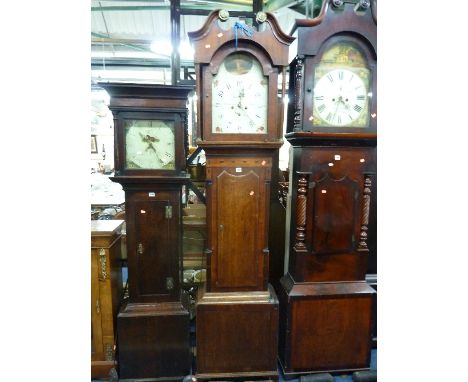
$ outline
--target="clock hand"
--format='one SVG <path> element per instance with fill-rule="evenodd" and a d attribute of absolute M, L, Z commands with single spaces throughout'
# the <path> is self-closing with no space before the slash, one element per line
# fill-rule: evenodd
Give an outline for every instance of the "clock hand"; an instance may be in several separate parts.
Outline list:
<path fill-rule="evenodd" d="M 145 150 L 145 151 L 149 151 L 147 150 L 152 149 L 157 155 L 157 151 L 151 142 L 150 142 Z"/>

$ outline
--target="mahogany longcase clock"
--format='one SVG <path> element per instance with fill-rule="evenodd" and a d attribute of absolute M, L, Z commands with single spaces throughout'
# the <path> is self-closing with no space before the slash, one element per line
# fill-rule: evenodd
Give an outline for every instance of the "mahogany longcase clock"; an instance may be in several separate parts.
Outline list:
<path fill-rule="evenodd" d="M 356 370 L 369 368 L 371 348 L 372 312 L 376 292 L 365 283 L 368 256 L 375 240 L 375 218 L 375 206 L 371 201 L 376 188 L 376 154 L 377 100 L 376 5 L 367 0 L 325 0 L 318 18 L 308 20 L 297 20 L 292 31 L 297 31 L 298 45 L 297 55 L 290 65 L 290 103 L 288 111 L 288 132 L 286 136 L 291 145 L 288 211 L 286 242 L 287 252 L 285 262 L 287 273 L 281 280 L 280 303 L 280 336 L 279 357 L 284 373 L 289 376 L 322 371 Z"/>
<path fill-rule="evenodd" d="M 187 150 L 187 110 L 186 105 L 188 94 L 194 88 L 187 86 L 163 86 L 159 85 L 106 83 L 101 85 L 111 95 L 110 108 L 114 115 L 115 133 L 115 175 L 112 180 L 122 184 L 125 194 L 129 290 L 129 299 L 119 312 L 117 319 L 119 378 L 123 380 L 143 379 L 147 381 L 177 379 L 190 374 L 189 314 L 180 301 L 182 233 L 181 203 L 183 186 L 190 176 L 185 172 L 185 161 Z"/>
<path fill-rule="evenodd" d="M 188 33 L 195 48 L 195 62 L 197 81 L 199 128 L 198 146 L 204 148 L 206 155 L 207 227 L 207 278 L 206 291 L 197 303 L 197 378 L 277 376 L 276 360 L 278 317 L 278 301 L 275 293 L 268 283 L 268 269 L 269 259 L 268 236 L 270 185 L 273 167 L 282 143 L 282 97 L 285 87 L 278 83 L 288 63 L 288 47 L 294 39 L 282 31 L 273 15 L 260 12 L 256 15 L 259 30 L 240 22 L 232 22 L 227 11 L 220 10 L 211 13 L 203 27 L 199 31 Z"/>

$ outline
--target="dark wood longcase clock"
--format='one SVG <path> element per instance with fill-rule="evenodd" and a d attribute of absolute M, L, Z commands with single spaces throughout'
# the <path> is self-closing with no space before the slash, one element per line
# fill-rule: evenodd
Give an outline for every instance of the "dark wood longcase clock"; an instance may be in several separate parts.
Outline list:
<path fill-rule="evenodd" d="M 297 32 L 298 52 L 290 67 L 288 124 L 286 137 L 291 144 L 286 255 L 287 273 L 283 277 L 278 295 L 280 303 L 280 332 L 279 359 L 286 376 L 296 376 L 303 373 L 349 371 L 369 368 L 371 350 L 372 316 L 376 292 L 365 282 L 369 252 L 375 249 L 375 222 L 376 160 L 377 96 L 376 91 L 377 71 L 375 3 L 364 0 L 328 0 L 323 2 L 320 16 L 310 20 L 297 20 L 293 30 Z"/>
<path fill-rule="evenodd" d="M 188 34 L 195 48 L 195 67 L 197 79 L 199 130 L 197 144 L 206 152 L 207 228 L 207 278 L 206 289 L 198 300 L 196 311 L 197 377 L 201 379 L 270 377 L 277 378 L 278 301 L 275 292 L 268 283 L 269 250 L 268 243 L 270 188 L 273 167 L 278 161 L 278 150 L 282 143 L 282 103 L 278 91 L 278 82 L 288 63 L 288 47 L 294 39 L 283 32 L 272 14 L 257 13 L 258 30 L 239 22 L 233 23 L 225 10 L 211 12 L 203 28 Z"/>
<path fill-rule="evenodd" d="M 189 314 L 180 301 L 182 234 L 182 190 L 189 178 L 185 170 L 185 161 L 187 150 L 187 110 L 186 105 L 188 94 L 194 88 L 186 86 L 172 86 L 106 83 L 101 85 L 111 96 L 110 108 L 114 115 L 115 135 L 115 175 L 112 180 L 123 185 L 125 196 L 129 290 L 129 299 L 122 307 L 117 317 L 117 337 L 119 376 L 120 380 L 139 380 L 152 381 L 173 379 L 180 380 L 191 371 L 189 336 Z"/>

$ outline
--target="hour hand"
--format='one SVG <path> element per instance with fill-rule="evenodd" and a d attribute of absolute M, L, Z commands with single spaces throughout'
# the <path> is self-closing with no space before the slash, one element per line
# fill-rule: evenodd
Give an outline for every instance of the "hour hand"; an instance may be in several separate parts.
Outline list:
<path fill-rule="evenodd" d="M 144 150 L 147 151 L 150 149 L 154 151 L 156 154 L 157 152 L 155 148 L 152 143 L 149 143 L 146 149 Z"/>

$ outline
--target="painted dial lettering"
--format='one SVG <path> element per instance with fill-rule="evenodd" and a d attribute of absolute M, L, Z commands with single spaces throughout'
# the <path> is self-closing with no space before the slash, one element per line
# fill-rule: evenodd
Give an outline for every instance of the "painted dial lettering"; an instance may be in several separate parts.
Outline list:
<path fill-rule="evenodd" d="M 351 125 L 361 117 L 362 113 L 368 112 L 366 107 L 368 100 L 366 88 L 363 80 L 357 73 L 347 69 L 334 69 L 327 72 L 317 80 L 314 90 L 314 95 L 313 115 L 327 125 L 331 125 L 342 126 Z"/>

